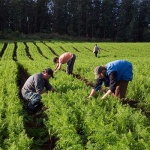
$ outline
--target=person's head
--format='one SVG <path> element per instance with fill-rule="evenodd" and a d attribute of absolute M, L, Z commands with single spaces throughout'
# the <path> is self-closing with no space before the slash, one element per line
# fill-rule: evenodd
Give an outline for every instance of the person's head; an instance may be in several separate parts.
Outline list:
<path fill-rule="evenodd" d="M 58 63 L 59 59 L 60 58 L 56 57 L 53 59 L 53 61 L 55 64 Z"/>
<path fill-rule="evenodd" d="M 94 69 L 95 79 L 101 78 L 99 79 L 103 79 L 105 76 L 106 72 L 106 68 L 103 66 L 98 66 Z"/>
<path fill-rule="evenodd" d="M 97 44 L 94 45 L 97 46 Z"/>
<path fill-rule="evenodd" d="M 44 69 L 43 73 L 42 73 L 45 80 L 46 78 L 46 80 L 52 77 L 53 78 L 54 78 L 53 74 L 53 70 L 49 68 L 45 68 L 47 69 Z"/>

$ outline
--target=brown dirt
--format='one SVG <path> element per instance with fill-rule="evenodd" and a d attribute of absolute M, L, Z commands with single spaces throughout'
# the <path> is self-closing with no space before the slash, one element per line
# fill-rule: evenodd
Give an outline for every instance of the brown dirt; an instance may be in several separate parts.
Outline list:
<path fill-rule="evenodd" d="M 55 145 L 55 144 L 57 140 L 54 136 L 50 137 L 47 129 L 45 125 L 44 124 L 43 119 L 45 118 L 47 121 L 47 115 L 42 111 L 36 114 L 31 116 L 26 113 L 21 113 L 23 114 L 24 122 L 25 129 L 28 136 L 28 137 L 33 138 L 33 145 L 31 145 L 31 149 L 38 149 L 40 148 L 42 150 L 50 150 L 54 149 Z M 19 95 L 20 99 L 25 106 L 26 104 L 26 103 L 23 99 L 22 95 L 21 94 L 21 89 L 23 86 L 25 82 L 28 78 L 30 76 L 27 72 L 27 70 L 25 70 L 21 64 L 18 64 L 18 80 L 17 84 L 19 88 Z M 27 111 L 25 110 L 24 110 L 25 112 Z"/>
<path fill-rule="evenodd" d="M 37 48 L 38 52 L 46 59 L 48 59 L 48 57 L 44 56 L 44 55 L 41 50 L 39 46 L 37 46 L 36 42 L 33 42 L 33 43 Z"/>
<path fill-rule="evenodd" d="M 91 53 L 92 51 L 92 50 L 86 47 L 83 47 L 86 49 L 90 51 Z"/>
<path fill-rule="evenodd" d="M 62 46 L 58 46 L 65 52 L 67 52 Z"/>
<path fill-rule="evenodd" d="M 77 48 L 73 47 L 77 52 L 80 52 Z"/>
<path fill-rule="evenodd" d="M 34 60 L 31 55 L 29 51 L 29 47 L 27 46 L 26 42 L 24 42 L 26 54 L 30 60 Z"/>
<path fill-rule="evenodd" d="M 14 61 L 17 61 L 17 52 L 16 52 L 18 47 L 17 44 L 17 42 L 14 42 L 14 45 L 13 56 L 12 56 Z"/>
<path fill-rule="evenodd" d="M 86 85 L 92 87 L 93 85 L 93 83 L 87 79 L 83 77 L 82 78 L 80 74 L 73 73 L 72 75 L 74 75 L 72 76 L 80 80 L 85 82 Z"/>
<path fill-rule="evenodd" d="M 46 44 L 47 43 L 42 42 L 43 44 L 47 46 L 52 53 L 58 57 L 60 56 L 51 48 L 51 47 Z"/>
<path fill-rule="evenodd" d="M 127 99 L 125 100 L 120 101 L 123 103 L 121 104 L 127 104 L 131 107 L 133 108 L 137 108 L 138 101 L 134 100 Z"/>
<path fill-rule="evenodd" d="M 2 57 L 7 47 L 8 43 L 4 43 L 2 50 L 0 52 L 0 57 Z"/>

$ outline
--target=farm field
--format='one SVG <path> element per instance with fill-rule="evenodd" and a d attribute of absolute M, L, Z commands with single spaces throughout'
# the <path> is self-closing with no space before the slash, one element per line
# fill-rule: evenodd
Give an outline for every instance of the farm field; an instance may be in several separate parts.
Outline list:
<path fill-rule="evenodd" d="M 150 64 L 150 43 L 97 43 L 100 48 L 102 48 L 97 59 L 92 52 L 95 43 L 87 42 L 75 42 L 53 41 L 35 41 L 31 42 L 0 42 L 0 126 L 0 150 L 56 150 L 122 150 L 150 150 Z M 67 75 L 64 70 L 66 66 L 64 64 L 61 70 L 54 74 L 55 78 L 50 80 L 50 82 L 57 91 L 57 93 L 50 93 L 42 95 L 42 101 L 47 109 L 40 112 L 35 115 L 31 116 L 23 109 L 23 103 L 20 91 L 25 81 L 31 75 L 40 72 L 49 67 L 53 69 L 56 67 L 53 62 L 53 58 L 62 54 L 69 51 L 76 55 L 76 60 L 73 75 Z M 133 70 L 134 76 L 133 81 L 129 83 L 127 94 L 127 100 L 121 101 L 115 98 L 109 97 L 105 100 L 101 100 L 103 93 L 97 93 L 96 96 L 90 99 L 87 98 L 90 93 L 92 84 L 95 82 L 94 75 L 94 68 L 99 65 L 104 65 L 110 61 L 124 59 L 130 61 L 133 65 Z"/>

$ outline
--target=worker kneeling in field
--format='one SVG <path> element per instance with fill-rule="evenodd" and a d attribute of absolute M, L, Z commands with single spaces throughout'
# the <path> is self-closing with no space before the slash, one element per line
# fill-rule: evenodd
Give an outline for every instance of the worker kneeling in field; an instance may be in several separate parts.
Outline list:
<path fill-rule="evenodd" d="M 21 93 L 22 91 L 22 95 L 24 99 L 28 100 L 27 108 L 26 108 L 29 114 L 33 114 L 41 110 L 43 105 L 43 103 L 41 101 L 41 94 L 46 93 L 44 92 L 50 91 L 54 92 L 55 91 L 51 84 L 49 82 L 49 78 L 54 78 L 52 69 L 48 68 L 43 71 L 43 72 L 35 74 L 29 77 L 25 83 L 23 87 Z"/>
<path fill-rule="evenodd" d="M 72 74 L 75 60 L 76 58 L 75 54 L 72 54 L 71 52 L 67 52 L 63 54 L 59 57 L 55 57 L 53 60 L 54 63 L 57 64 L 55 69 L 55 73 L 56 72 L 61 69 L 62 64 L 63 64 L 67 63 L 67 67 L 66 72 L 68 74 Z"/>
<path fill-rule="evenodd" d="M 103 100 L 107 95 L 111 94 L 110 95 L 120 98 L 120 99 L 125 98 L 127 88 L 129 80 L 130 81 L 132 81 L 133 76 L 132 69 L 132 64 L 129 62 L 125 60 L 117 60 L 109 63 L 104 66 L 97 66 L 94 70 L 95 77 L 96 81 L 91 92 L 89 97 L 93 96 L 94 95 L 96 91 L 100 90 L 103 83 L 104 83 L 105 86 L 109 86 L 109 90 L 106 92 L 102 98 Z"/>

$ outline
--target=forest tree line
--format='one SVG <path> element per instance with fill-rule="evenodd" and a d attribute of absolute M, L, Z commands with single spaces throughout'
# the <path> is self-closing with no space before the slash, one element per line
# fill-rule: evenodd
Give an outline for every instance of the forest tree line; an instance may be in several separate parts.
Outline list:
<path fill-rule="evenodd" d="M 9 32 L 9 31 L 22 33 L 26 34 L 45 33 L 51 34 L 52 33 L 56 33 L 60 35 L 67 35 L 77 37 L 93 38 L 104 39 L 108 39 L 112 41 L 150 41 L 150 0 L 0 0 L 0 32 L 3 33 Z"/>

